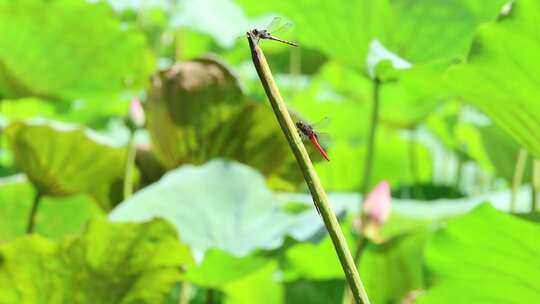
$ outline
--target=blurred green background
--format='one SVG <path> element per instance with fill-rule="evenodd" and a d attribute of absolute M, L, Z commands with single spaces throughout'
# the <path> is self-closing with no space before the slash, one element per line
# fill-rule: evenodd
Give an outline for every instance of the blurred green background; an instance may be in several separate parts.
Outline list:
<path fill-rule="evenodd" d="M 540 185 L 540 36 L 538 29 L 540 3 L 536 0 L 355 0 L 343 1 L 315 0 L 264 1 L 244 0 L 0 0 L 0 303 L 271 303 L 346 303 L 344 274 L 320 217 L 316 213 L 301 172 L 270 107 L 254 68 L 245 34 L 253 28 L 263 29 L 276 15 L 294 23 L 294 30 L 276 36 L 300 43 L 299 49 L 267 39 L 260 42 L 281 92 L 294 118 L 314 122 L 329 116 L 331 124 L 323 130 L 332 139 L 324 145 L 332 161 L 327 162 L 309 145 L 308 149 L 352 250 L 361 249 L 358 268 L 372 303 L 540 303 L 540 218 L 536 210 Z M 374 191 L 369 200 L 383 216 L 361 202 L 383 180 L 391 189 Z M 364 221 L 359 224 L 359 212 L 364 212 Z"/>

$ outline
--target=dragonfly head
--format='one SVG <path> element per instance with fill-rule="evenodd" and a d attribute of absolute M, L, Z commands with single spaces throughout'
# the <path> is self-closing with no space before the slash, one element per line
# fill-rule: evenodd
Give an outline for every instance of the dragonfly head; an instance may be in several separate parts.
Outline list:
<path fill-rule="evenodd" d="M 253 29 L 251 32 L 252 35 L 256 37 L 264 37 L 270 34 L 267 32 L 269 31 L 265 30 Z"/>

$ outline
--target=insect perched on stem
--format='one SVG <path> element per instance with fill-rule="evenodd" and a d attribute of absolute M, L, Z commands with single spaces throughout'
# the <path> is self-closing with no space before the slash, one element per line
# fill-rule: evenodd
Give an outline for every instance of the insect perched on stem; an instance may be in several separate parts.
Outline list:
<path fill-rule="evenodd" d="M 281 32 L 285 32 L 292 27 L 292 22 L 286 22 L 280 17 L 274 17 L 270 24 L 266 28 L 262 30 L 256 29 L 251 30 L 251 35 L 256 38 L 257 42 L 261 39 L 265 39 L 277 41 L 286 44 L 293 46 L 298 47 L 298 44 L 278 38 L 273 35 Z"/>
<path fill-rule="evenodd" d="M 303 121 L 299 121 L 295 123 L 295 124 L 300 133 L 302 137 L 309 139 L 309 140 L 312 144 L 327 161 L 331 161 L 330 160 L 326 152 L 320 144 L 319 142 L 319 138 L 320 134 L 314 130 L 314 126 L 307 123 Z M 329 118 L 325 118 L 324 120 L 316 124 L 318 125 L 329 122 Z"/>

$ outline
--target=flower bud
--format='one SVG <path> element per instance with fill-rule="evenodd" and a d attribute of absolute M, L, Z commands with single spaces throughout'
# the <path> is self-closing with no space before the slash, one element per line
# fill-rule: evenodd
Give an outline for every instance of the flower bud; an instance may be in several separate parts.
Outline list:
<path fill-rule="evenodd" d="M 363 208 L 365 214 L 365 218 L 369 221 L 376 223 L 378 225 L 383 225 L 387 220 L 389 216 L 391 208 L 391 198 L 390 189 L 389 185 L 387 181 L 381 181 L 368 195 L 365 201 Z"/>
<path fill-rule="evenodd" d="M 134 126 L 138 128 L 142 128 L 144 126 L 145 120 L 145 115 L 143 107 L 139 99 L 137 98 L 133 98 L 130 104 L 129 109 L 129 118 L 134 125 Z"/>
<path fill-rule="evenodd" d="M 388 218 L 391 210 L 391 197 L 389 185 L 387 181 L 382 181 L 368 194 L 364 202 L 362 216 L 355 219 L 353 223 L 357 231 L 374 242 L 382 241 L 380 233 L 381 228 Z"/>

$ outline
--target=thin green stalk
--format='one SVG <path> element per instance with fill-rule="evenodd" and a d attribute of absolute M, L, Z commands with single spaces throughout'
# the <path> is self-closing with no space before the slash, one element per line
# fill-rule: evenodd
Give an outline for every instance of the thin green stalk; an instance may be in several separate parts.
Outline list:
<path fill-rule="evenodd" d="M 423 199 L 424 195 L 422 189 L 418 186 L 419 176 L 418 151 L 417 146 L 418 146 L 416 136 L 417 131 L 414 127 L 411 131 L 411 138 L 409 142 L 408 148 L 409 156 L 409 168 L 411 176 L 411 184 L 412 192 L 414 195 L 415 199 Z"/>
<path fill-rule="evenodd" d="M 37 210 L 38 212 L 39 203 L 42 197 L 41 191 L 37 191 L 34 197 L 34 198 L 31 209 L 28 219 L 27 223 L 27 227 L 26 231 L 28 235 L 34 232 L 36 218 Z"/>
<path fill-rule="evenodd" d="M 462 174 L 464 162 L 463 155 L 462 157 L 461 152 L 458 152 L 457 157 L 457 169 L 454 186 L 456 190 L 459 190 L 460 189 Z"/>
<path fill-rule="evenodd" d="M 380 101 L 380 89 L 381 83 L 378 78 L 373 79 L 372 94 L 372 99 L 373 103 L 369 128 L 366 157 L 364 163 L 364 171 L 361 191 L 362 197 L 362 203 L 359 209 L 361 221 L 361 227 L 367 220 L 364 215 L 362 207 L 369 191 L 369 187 L 371 180 L 376 137 L 376 131 L 378 126 Z M 367 241 L 362 234 L 363 232 L 363 227 L 360 228 L 357 234 L 356 247 L 354 253 L 354 260 L 357 266 L 359 264 L 359 260 L 364 249 L 366 247 Z M 350 294 L 347 290 L 344 302 L 349 304 Z"/>
<path fill-rule="evenodd" d="M 369 239 L 365 238 L 364 236 L 361 232 L 363 228 L 362 227 L 358 234 L 356 242 L 357 245 L 354 252 L 353 258 L 359 268 L 360 263 L 360 259 L 365 249 L 369 243 Z M 350 288 L 345 288 L 344 294 L 343 297 L 342 304 L 349 304 L 353 303 L 354 299 L 352 295 L 351 290 Z M 363 222 L 367 219 L 363 218 L 362 220 Z"/>
<path fill-rule="evenodd" d="M 527 152 L 524 148 L 520 148 L 517 156 L 514 174 L 512 184 L 512 191 L 510 211 L 515 212 L 517 205 L 517 198 L 520 187 L 522 183 L 526 165 L 527 157 Z"/>
<path fill-rule="evenodd" d="M 418 166 L 417 159 L 416 138 L 416 129 L 411 129 L 411 139 L 410 137 L 408 148 L 409 146 L 409 166 L 411 177 L 411 182 L 414 186 L 417 183 L 418 179 Z"/>
<path fill-rule="evenodd" d="M 0 153 L 2 152 L 3 146 L 3 134 L 4 128 L 0 127 Z M 0 116 L 2 116 L 3 112 L 3 108 L 4 104 L 3 99 L 0 95 Z"/>
<path fill-rule="evenodd" d="M 364 200 L 369 190 L 369 187 L 371 180 L 373 161 L 374 152 L 375 148 L 376 132 L 378 126 L 379 116 L 380 91 L 381 81 L 376 78 L 373 81 L 372 99 L 373 101 L 371 117 L 368 136 L 367 149 L 366 157 L 364 163 L 364 168 L 363 181 L 361 191 Z"/>
<path fill-rule="evenodd" d="M 177 28 L 174 33 L 174 41 L 175 51 L 175 55 L 174 57 L 175 61 L 179 61 L 182 59 L 183 53 L 183 40 L 184 36 L 182 32 L 181 28 Z"/>
<path fill-rule="evenodd" d="M 372 171 L 377 129 L 379 120 L 380 94 L 381 81 L 377 78 L 373 79 L 372 92 L 372 109 L 368 135 L 367 150 L 364 166 L 363 178 L 361 191 L 362 197 L 362 201 L 360 205 L 359 212 L 361 227 L 358 229 L 357 234 L 356 246 L 354 252 L 354 259 L 355 265 L 359 265 L 359 260 L 366 245 L 367 241 L 362 234 L 364 229 L 363 226 L 367 220 L 364 215 L 363 211 L 363 205 L 369 191 L 369 186 L 371 182 Z M 352 301 L 350 290 L 346 289 L 343 298 L 343 303 L 351 303 Z"/>
<path fill-rule="evenodd" d="M 191 287 L 192 287 L 190 282 L 186 281 L 183 281 L 181 284 L 181 289 L 179 299 L 179 304 L 189 304 L 190 299 Z"/>
<path fill-rule="evenodd" d="M 213 304 L 214 302 L 215 290 L 211 288 L 209 288 L 208 290 L 207 288 L 206 303 L 207 304 Z"/>
<path fill-rule="evenodd" d="M 320 214 L 331 238 L 337 254 L 354 297 L 357 303 L 370 303 L 344 236 L 337 219 L 331 208 L 328 198 L 311 161 L 304 145 L 298 133 L 284 101 L 274 80 L 270 69 L 263 53 L 249 32 L 247 36 L 252 56 L 253 62 L 280 126 L 295 156 L 312 196 L 314 203 Z"/>
<path fill-rule="evenodd" d="M 132 131 L 126 148 L 127 150 L 127 154 L 126 159 L 124 176 L 123 191 L 123 195 L 124 201 L 131 196 L 133 192 L 133 174 L 135 163 L 136 154 L 135 135 L 136 131 Z"/>
<path fill-rule="evenodd" d="M 532 213 L 537 211 L 538 197 L 538 193 L 540 190 L 540 160 L 535 160 L 533 161 L 532 170 L 532 174 L 531 191 L 532 195 L 531 199 L 532 199 L 530 212 Z"/>

